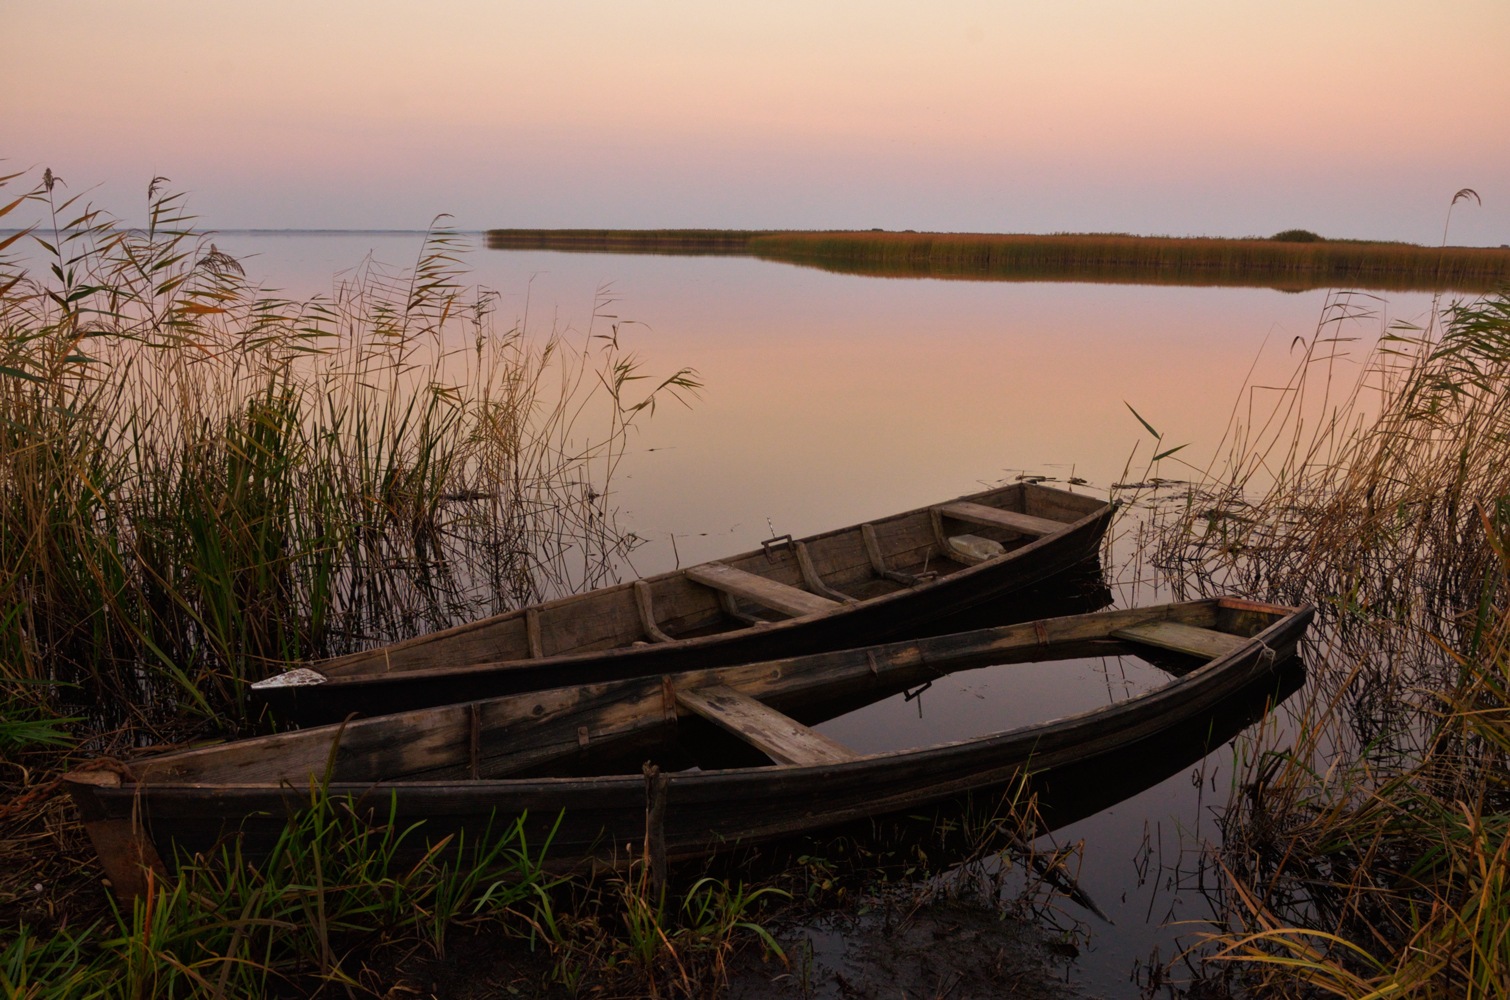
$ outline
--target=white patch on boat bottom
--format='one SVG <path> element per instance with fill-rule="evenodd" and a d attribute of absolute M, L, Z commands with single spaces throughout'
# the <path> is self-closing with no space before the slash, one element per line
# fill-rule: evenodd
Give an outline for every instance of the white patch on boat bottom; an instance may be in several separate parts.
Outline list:
<path fill-rule="evenodd" d="M 254 683 L 250 687 L 257 689 L 315 685 L 324 683 L 327 679 L 324 675 L 312 669 L 306 668 L 297 668 L 274 677 L 268 678 Z"/>
<path fill-rule="evenodd" d="M 958 552 L 967 556 L 980 560 L 985 560 L 1005 554 L 1005 549 L 999 542 L 972 534 L 962 534 L 949 537 L 949 545 Z"/>

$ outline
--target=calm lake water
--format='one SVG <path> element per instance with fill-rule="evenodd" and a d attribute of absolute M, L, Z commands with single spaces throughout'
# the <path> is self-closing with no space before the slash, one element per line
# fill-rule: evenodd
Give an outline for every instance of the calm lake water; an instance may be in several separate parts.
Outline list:
<path fill-rule="evenodd" d="M 1232 288 L 918 280 L 849 276 L 742 258 L 601 255 L 477 250 L 468 257 L 477 283 L 500 291 L 499 330 L 528 315 L 530 330 L 588 332 L 600 293 L 610 294 L 622 341 L 633 347 L 652 376 L 691 365 L 707 386 L 690 408 L 664 404 L 637 432 L 614 487 L 623 527 L 648 540 L 634 556 L 634 572 L 646 574 L 742 551 L 773 535 L 810 533 L 926 504 L 1024 474 L 1084 478 L 1086 491 L 1105 496 L 1113 483 L 1143 477 L 1154 441 L 1130 406 L 1199 466 L 1210 457 L 1237 406 L 1267 410 L 1273 394 L 1242 387 L 1281 384 L 1295 363 L 1291 341 L 1314 336 L 1328 293 Z M 1157 948 L 1167 960 L 1192 930 L 1165 925 L 1208 915 L 1199 891 L 1217 881 L 1198 861 L 1234 774 L 1232 749 L 1224 748 L 1142 793 L 1055 833 L 1056 842 L 1086 842 L 1082 885 L 1116 922 L 1113 928 L 1067 904 L 1067 914 L 1087 924 L 1090 944 L 1066 974 L 1071 982 L 1108 997 L 1131 994 L 1133 967 Z M 917 702 L 830 724 L 833 734 L 864 750 L 880 731 L 904 745 L 965 736 L 1093 708 L 1157 684 L 1159 673 L 1138 660 L 1077 661 L 1070 669 L 972 673 L 937 683 Z M 222 234 L 214 237 L 220 248 L 243 258 L 250 276 L 295 296 L 330 291 L 333 275 L 367 256 L 401 267 L 415 260 L 418 234 Z M 1372 342 L 1390 321 L 1424 322 L 1433 304 L 1427 294 L 1394 293 L 1367 301 L 1378 313 L 1335 332 Z M 1114 550 L 1109 576 L 1127 580 L 1135 553 L 1124 538 Z M 1147 589 L 1123 588 L 1119 603 L 1163 597 Z M 1176 479 L 1191 472 L 1166 459 L 1159 474 Z"/>

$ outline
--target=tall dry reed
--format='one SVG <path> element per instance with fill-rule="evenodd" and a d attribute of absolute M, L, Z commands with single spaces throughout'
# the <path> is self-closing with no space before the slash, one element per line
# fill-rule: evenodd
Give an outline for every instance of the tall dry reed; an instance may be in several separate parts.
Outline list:
<path fill-rule="evenodd" d="M 1424 328 L 1391 328 L 1357 368 L 1350 367 L 1360 299 L 1336 295 L 1289 382 L 1250 395 L 1278 394 L 1276 407 L 1241 407 L 1220 459 L 1165 517 L 1156 556 L 1178 590 L 1231 590 L 1273 600 L 1321 605 L 1320 642 L 1310 653 L 1311 681 L 1282 742 L 1258 749 L 1244 794 L 1235 796 L 1225 822 L 1221 861 L 1228 876 L 1219 957 L 1244 964 L 1266 996 L 1510 996 L 1510 894 L 1505 891 L 1510 822 L 1510 617 L 1510 448 L 1510 293 L 1451 306 Z"/>
<path fill-rule="evenodd" d="M 441 225 L 432 229 L 411 269 L 394 271 L 368 260 L 330 296 L 299 302 L 265 296 L 247 282 L 240 264 L 195 230 L 182 198 L 153 180 L 144 228 L 125 227 L 71 195 L 50 172 L 2 209 L 11 218 L 39 217 L 27 231 L 0 244 L 0 669 L 8 704 L 82 713 L 97 726 L 158 723 L 190 711 L 229 722 L 239 718 L 243 686 L 292 660 L 342 652 L 604 581 L 634 539 L 616 527 L 610 485 L 633 425 L 661 399 L 697 390 L 696 374 L 686 368 L 649 384 L 614 327 L 535 334 L 524 322 L 497 324 L 495 294 L 467 287 L 459 237 Z M 17 254 L 22 238 L 32 243 L 27 261 Z"/>

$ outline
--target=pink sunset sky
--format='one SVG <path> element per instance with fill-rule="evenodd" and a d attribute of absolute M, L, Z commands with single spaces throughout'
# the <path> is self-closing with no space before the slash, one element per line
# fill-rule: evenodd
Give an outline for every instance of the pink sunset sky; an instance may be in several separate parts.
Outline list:
<path fill-rule="evenodd" d="M 1503 0 L 1323 2 L 1099 2 L 935 3 L 309 2 L 15 1 L 7 3 L 0 35 L 0 153 L 10 170 L 50 167 L 76 192 L 131 220 L 153 175 L 169 176 L 209 228 L 422 228 L 443 211 L 462 227 L 906 228 L 951 231 L 1123 231 L 1147 234 L 1245 236 L 1300 226 L 1333 236 L 1439 242 L 1454 191 L 1474 187 L 1484 205 L 1457 203 L 1450 243 L 1510 244 L 1510 4 Z"/>

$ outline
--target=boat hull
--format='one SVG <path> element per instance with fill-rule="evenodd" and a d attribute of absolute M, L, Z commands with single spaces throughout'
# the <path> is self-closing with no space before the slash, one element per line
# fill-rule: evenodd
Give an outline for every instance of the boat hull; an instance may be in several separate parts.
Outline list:
<path fill-rule="evenodd" d="M 635 621 L 611 647 L 527 658 L 499 659 L 486 633 L 520 617 L 520 613 L 454 629 L 330 663 L 316 684 L 255 684 L 251 693 L 273 719 L 304 726 L 499 696 L 524 691 L 760 661 L 926 634 L 935 621 L 1019 594 L 1096 559 L 1115 507 L 1085 496 L 1031 484 L 1016 485 L 959 499 L 979 503 L 1017 492 L 1019 506 L 1064 519 L 1057 531 L 1035 539 L 1019 538 L 1003 556 L 829 611 L 761 623 L 757 626 L 662 642 L 642 641 Z M 774 579 L 800 579 L 792 546 L 731 557 L 729 564 L 769 564 Z M 840 549 L 847 534 L 855 536 L 849 547 L 860 551 L 858 527 L 806 539 L 816 550 L 826 544 Z M 665 591 L 681 582 L 675 572 L 647 580 L 646 589 Z M 568 618 L 584 598 L 567 598 L 544 607 Z M 927 521 L 928 507 L 887 519 L 897 524 Z M 1003 608 L 1000 621 L 1021 621 L 1032 615 Z M 605 591 L 632 603 L 625 585 Z"/>
<path fill-rule="evenodd" d="M 488 830 L 522 818 L 530 844 L 551 838 L 550 857 L 622 862 L 644 853 L 649 812 L 662 817 L 651 831 L 656 855 L 670 859 L 695 857 L 921 807 L 1006 783 L 1025 772 L 1047 777 L 1096 759 L 1109 759 L 1177 732 L 1201 734 L 1199 723 L 1235 696 L 1277 676 L 1310 621 L 1312 610 L 1269 609 L 1236 600 L 1223 609 L 1209 603 L 1170 606 L 1158 619 L 1185 622 L 1266 614 L 1268 623 L 1232 641 L 1229 649 L 1151 692 L 1082 715 L 924 749 L 861 756 L 835 763 L 731 768 L 641 776 L 484 778 L 429 780 L 332 780 L 323 791 L 403 827 L 421 821 L 428 840 L 460 832 L 470 844 Z M 112 773 L 71 780 L 69 789 L 117 884 L 129 886 L 129 868 L 118 845 L 131 841 L 151 865 L 208 849 L 237 834 L 248 856 L 266 851 L 285 827 L 289 814 L 310 805 L 318 754 L 284 770 L 280 780 L 237 782 L 206 780 L 198 762 L 229 751 L 233 744 L 141 762 L 143 779 L 121 783 Z M 925 675 L 930 663 L 1029 660 L 1035 643 L 1063 655 L 1128 652 L 1120 631 L 1149 617 L 1132 610 L 1048 621 L 738 669 L 753 693 L 806 669 L 834 668 L 833 698 L 850 695 L 870 662 L 886 685 Z M 384 733 L 398 730 L 398 721 L 367 720 L 376 752 L 347 748 L 342 726 L 265 738 L 257 747 L 325 746 L 330 766 L 351 773 L 417 767 L 412 751 L 381 760 Z M 595 709 L 599 718 L 645 712 L 633 702 L 654 697 L 633 692 Z M 410 713 L 413 722 L 458 708 Z M 256 752 L 236 767 L 265 767 Z M 727 671 L 712 680 L 744 683 Z M 364 724 L 355 724 L 353 744 L 359 744 Z M 523 720 L 535 714 L 524 708 L 514 713 Z M 353 758 L 343 763 L 336 746 Z"/>

